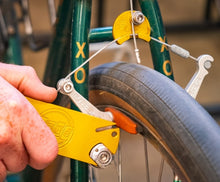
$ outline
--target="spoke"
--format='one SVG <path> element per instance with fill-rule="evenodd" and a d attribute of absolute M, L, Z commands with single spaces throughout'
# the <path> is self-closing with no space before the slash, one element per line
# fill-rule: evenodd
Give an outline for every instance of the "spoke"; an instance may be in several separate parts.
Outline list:
<path fill-rule="evenodd" d="M 118 181 L 121 182 L 122 182 L 122 159 L 121 148 L 119 144 L 118 151 L 118 157 L 117 155 L 118 159 L 118 163 L 117 167 L 118 173 Z"/>
<path fill-rule="evenodd" d="M 94 178 L 93 168 L 90 166 L 89 167 L 89 182 L 94 182 L 93 178 Z"/>
<path fill-rule="evenodd" d="M 147 140 L 144 136 L 144 143 L 145 157 L 146 172 L 146 174 L 147 182 L 150 182 L 150 177 L 149 168 L 148 155 L 148 151 Z"/>
<path fill-rule="evenodd" d="M 114 165 L 116 168 L 118 176 L 117 175 L 118 179 L 118 182 L 122 182 L 122 160 L 121 145 L 121 139 L 118 146 L 117 155 L 115 155 L 114 164 Z"/>
<path fill-rule="evenodd" d="M 160 170 L 159 171 L 158 182 L 161 182 L 162 178 L 163 171 L 164 167 L 164 159 L 161 155 L 161 157 Z"/>

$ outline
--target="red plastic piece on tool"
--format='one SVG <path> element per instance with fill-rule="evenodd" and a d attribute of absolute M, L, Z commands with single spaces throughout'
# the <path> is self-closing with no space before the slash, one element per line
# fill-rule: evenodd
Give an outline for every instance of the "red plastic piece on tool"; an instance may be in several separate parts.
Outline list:
<path fill-rule="evenodd" d="M 121 112 L 115 109 L 111 108 L 105 108 L 105 111 L 108 111 L 112 113 L 114 120 L 114 121 L 118 127 L 124 130 L 129 133 L 133 134 L 137 134 L 137 126 L 131 119 Z"/>

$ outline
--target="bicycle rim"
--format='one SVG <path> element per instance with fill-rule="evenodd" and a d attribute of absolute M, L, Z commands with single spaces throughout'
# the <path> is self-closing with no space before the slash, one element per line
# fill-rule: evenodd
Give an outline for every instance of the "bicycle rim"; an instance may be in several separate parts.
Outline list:
<path fill-rule="evenodd" d="M 138 65 L 123 63 L 111 63 L 100 66 L 91 71 L 90 82 L 90 99 L 92 103 L 100 108 L 109 107 L 114 107 L 131 117 L 141 128 L 140 134 L 147 138 L 160 152 L 176 174 L 180 177 L 182 181 L 219 181 L 220 175 L 220 164 L 219 166 L 220 156 L 216 153 L 220 148 L 220 144 L 219 127 L 215 122 L 197 102 L 188 95 L 185 91 L 170 80 L 155 71 L 145 67 Z"/>

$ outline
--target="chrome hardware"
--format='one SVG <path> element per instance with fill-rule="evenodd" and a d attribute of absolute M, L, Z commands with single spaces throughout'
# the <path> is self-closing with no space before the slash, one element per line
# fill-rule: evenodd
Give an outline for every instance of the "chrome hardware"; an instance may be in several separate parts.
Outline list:
<path fill-rule="evenodd" d="M 208 73 L 207 68 L 208 70 L 211 66 L 211 64 L 214 60 L 212 56 L 208 55 L 201 55 L 197 60 L 197 69 L 195 73 L 188 84 L 185 89 L 193 98 L 196 98 L 197 95 L 203 81 L 205 77 Z"/>
<path fill-rule="evenodd" d="M 132 13 L 132 19 L 134 24 L 137 25 L 142 24 L 144 22 L 145 18 L 145 17 L 142 12 L 138 11 L 136 11 Z"/>
<path fill-rule="evenodd" d="M 113 121 L 113 117 L 111 113 L 109 112 L 103 112 L 99 110 L 86 99 L 75 90 L 72 81 L 69 79 L 62 79 L 58 81 L 57 86 L 57 90 L 61 93 L 70 97 L 70 98 L 76 105 L 80 110 L 82 112 L 86 114 L 87 114 L 103 119 L 110 121 Z"/>
<path fill-rule="evenodd" d="M 91 160 L 92 158 L 97 164 L 100 168 L 105 168 L 111 163 L 112 159 L 112 155 L 110 151 L 102 144 L 99 144 L 94 147 L 93 148 L 90 153 Z"/>

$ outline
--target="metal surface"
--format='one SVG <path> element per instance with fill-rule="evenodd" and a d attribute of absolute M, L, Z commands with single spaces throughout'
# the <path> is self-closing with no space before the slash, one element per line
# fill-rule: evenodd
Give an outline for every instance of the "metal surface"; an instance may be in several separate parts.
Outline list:
<path fill-rule="evenodd" d="M 212 56 L 208 55 L 202 55 L 198 58 L 197 65 L 197 69 L 195 73 L 188 84 L 187 85 L 185 89 L 193 98 L 196 98 L 197 95 L 203 81 L 205 77 L 208 73 L 207 68 L 208 70 L 211 66 L 211 62 L 215 61 L 214 60 Z"/>
<path fill-rule="evenodd" d="M 109 151 L 107 147 L 106 148 L 103 144 L 99 144 L 97 145 L 92 149 L 90 153 L 90 157 L 97 163 L 100 168 L 106 168 L 111 163 L 112 159 L 112 155 L 110 151 Z"/>
<path fill-rule="evenodd" d="M 132 19 L 134 24 L 139 25 L 143 23 L 145 19 L 145 17 L 142 12 L 138 11 L 135 11 L 132 15 Z"/>
<path fill-rule="evenodd" d="M 112 27 L 103 27 L 99 28 L 95 28 L 90 30 L 89 37 L 89 41 L 90 43 L 94 43 L 106 41 L 112 41 L 113 39 L 112 31 Z"/>
<path fill-rule="evenodd" d="M 86 114 L 110 121 L 113 121 L 113 117 L 111 113 L 109 112 L 103 112 L 99 110 L 94 106 L 86 99 L 74 89 L 74 87 L 72 81 L 68 79 L 62 79 L 58 81 L 57 87 L 58 91 L 65 95 L 69 96 L 73 103 L 78 107 L 80 111 Z"/>

